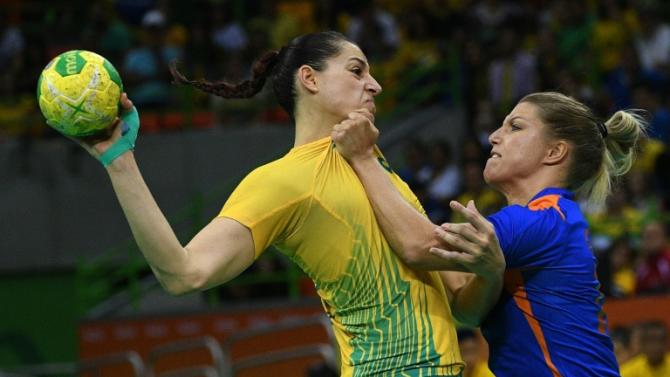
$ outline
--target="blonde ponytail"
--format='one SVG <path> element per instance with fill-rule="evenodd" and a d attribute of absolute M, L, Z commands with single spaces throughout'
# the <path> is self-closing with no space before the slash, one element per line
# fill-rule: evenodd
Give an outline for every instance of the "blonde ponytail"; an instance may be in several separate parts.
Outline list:
<path fill-rule="evenodd" d="M 597 204 L 603 203 L 611 191 L 612 181 L 616 178 L 624 175 L 629 171 L 634 161 L 637 143 L 645 133 L 647 124 L 639 111 L 631 110 L 615 112 L 605 123 L 607 134 L 604 139 L 605 147 L 601 163 L 597 173 L 591 178 L 583 182 L 574 192 L 587 199 L 590 203 Z"/>

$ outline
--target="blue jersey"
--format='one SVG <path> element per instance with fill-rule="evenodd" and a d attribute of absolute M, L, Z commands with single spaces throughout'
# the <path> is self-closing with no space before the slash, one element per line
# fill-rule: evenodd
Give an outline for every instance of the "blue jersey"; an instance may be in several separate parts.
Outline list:
<path fill-rule="evenodd" d="M 603 298 L 596 275 L 596 260 L 589 246 L 587 222 L 569 190 L 549 187 L 536 195 L 526 206 L 512 205 L 489 217 L 495 228 L 507 264 L 503 294 L 482 325 L 482 332 L 490 347 L 489 367 L 497 377 L 528 376 L 540 377 L 577 376 L 619 376 L 618 367 L 608 333 L 605 314 L 602 309 Z"/>

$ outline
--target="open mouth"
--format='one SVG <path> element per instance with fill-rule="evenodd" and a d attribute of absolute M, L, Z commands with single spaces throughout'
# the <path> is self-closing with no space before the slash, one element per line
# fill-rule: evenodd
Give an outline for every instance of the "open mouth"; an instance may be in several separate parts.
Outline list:
<path fill-rule="evenodd" d="M 489 158 L 492 159 L 496 159 L 501 158 L 501 155 L 499 153 L 495 152 L 492 151 Z"/>

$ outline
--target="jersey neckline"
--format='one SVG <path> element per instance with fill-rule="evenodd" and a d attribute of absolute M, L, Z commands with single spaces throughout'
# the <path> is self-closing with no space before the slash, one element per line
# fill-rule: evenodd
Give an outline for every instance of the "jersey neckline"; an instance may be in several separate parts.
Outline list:
<path fill-rule="evenodd" d="M 527 202 L 526 206 L 535 200 L 541 197 L 549 195 L 559 195 L 567 199 L 574 199 L 574 193 L 568 189 L 556 187 L 549 187 L 542 190 L 534 196 Z"/>
<path fill-rule="evenodd" d="M 309 149 L 313 148 L 320 147 L 324 144 L 332 142 L 331 141 L 331 136 L 326 136 L 321 138 L 301 145 L 292 147 L 289 151 L 288 153 L 292 153 L 295 151 L 299 151 L 305 149 Z"/>

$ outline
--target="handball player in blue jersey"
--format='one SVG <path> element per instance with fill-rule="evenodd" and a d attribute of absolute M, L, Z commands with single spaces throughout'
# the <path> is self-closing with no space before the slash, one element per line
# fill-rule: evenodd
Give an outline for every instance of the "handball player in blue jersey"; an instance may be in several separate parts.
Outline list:
<path fill-rule="evenodd" d="M 334 127 L 333 137 L 340 151 L 351 164 L 364 185 L 387 239 L 397 239 L 395 251 L 410 266 L 421 269 L 452 270 L 441 272 L 448 292 L 477 291 L 473 276 L 453 271 L 477 272 L 478 263 L 505 257 L 504 287 L 500 295 L 490 298 L 497 303 L 487 315 L 455 318 L 468 325 L 480 325 L 490 348 L 489 366 L 497 377 L 514 376 L 620 376 L 602 307 L 603 300 L 596 274 L 596 260 L 589 246 L 588 225 L 576 201 L 578 197 L 592 203 L 602 203 L 609 193 L 612 179 L 626 173 L 632 164 L 637 140 L 644 135 L 645 124 L 635 112 L 619 111 L 603 123 L 587 107 L 574 99 L 558 93 L 547 92 L 531 94 L 523 98 L 489 139 L 493 149 L 484 171 L 485 181 L 505 195 L 509 205 L 487 219 L 480 215 L 472 201 L 465 206 L 452 201 L 451 207 L 467 219 L 468 223 L 436 226 L 405 204 L 371 162 L 370 149 L 378 134 L 371 122 Z M 451 251 L 426 246 L 433 235 L 440 236 L 451 245 Z"/>

